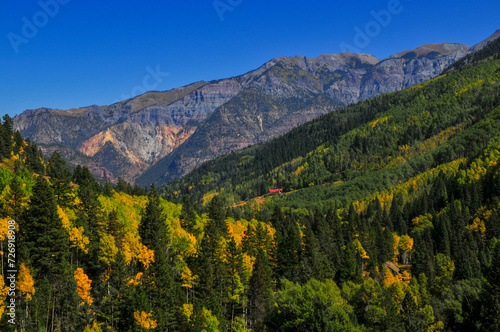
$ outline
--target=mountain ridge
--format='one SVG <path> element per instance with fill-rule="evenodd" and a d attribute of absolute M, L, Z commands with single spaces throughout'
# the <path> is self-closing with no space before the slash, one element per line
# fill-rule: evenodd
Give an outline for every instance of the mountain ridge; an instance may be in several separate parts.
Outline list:
<path fill-rule="evenodd" d="M 257 143 L 263 142 L 286 132 L 300 124 L 349 104 L 364 100 L 383 93 L 400 90 L 434 77 L 446 67 L 466 54 L 465 45 L 453 53 L 413 58 L 409 57 L 391 57 L 381 60 L 370 54 L 341 53 L 332 55 L 324 54 L 313 59 L 301 56 L 273 58 L 256 69 L 239 76 L 207 82 L 201 81 L 163 92 L 153 91 L 107 106 L 90 106 L 66 111 L 46 108 L 27 110 L 14 118 L 14 126 L 22 135 L 42 144 L 61 144 L 90 156 L 116 178 L 120 176 L 130 182 L 136 181 L 144 186 L 153 182 L 164 182 L 188 173 L 195 167 L 212 158 Z M 218 130 L 216 120 L 222 117 L 229 119 L 225 125 L 234 127 L 225 129 L 230 135 L 226 137 L 212 136 Z M 243 91 L 257 91 L 261 99 L 245 100 L 250 94 Z M 161 161 L 164 168 L 174 170 L 171 174 L 156 165 Z M 207 132 L 212 143 L 207 145 Z M 302 107 L 295 105 L 296 100 L 301 102 Z M 436 45 L 464 45 L 445 43 Z M 261 103 L 267 106 L 259 110 Z"/>

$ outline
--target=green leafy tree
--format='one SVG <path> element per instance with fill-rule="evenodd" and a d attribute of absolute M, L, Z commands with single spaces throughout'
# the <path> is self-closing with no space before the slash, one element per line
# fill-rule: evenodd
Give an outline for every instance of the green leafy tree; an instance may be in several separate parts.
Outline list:
<path fill-rule="evenodd" d="M 342 299 L 340 290 L 332 280 L 327 280 L 323 283 L 311 278 L 311 280 L 302 286 L 286 280 L 282 280 L 282 289 L 277 292 L 272 298 L 273 303 L 266 319 L 266 326 L 273 331 L 362 331 L 362 328 L 356 324 L 353 314 L 353 308 Z"/>

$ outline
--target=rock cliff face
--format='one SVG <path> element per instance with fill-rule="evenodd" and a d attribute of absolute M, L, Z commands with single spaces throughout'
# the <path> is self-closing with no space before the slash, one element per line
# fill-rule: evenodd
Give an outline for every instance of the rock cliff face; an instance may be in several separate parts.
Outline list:
<path fill-rule="evenodd" d="M 215 109 L 236 95 L 241 89 L 238 82 L 230 79 L 209 84 L 201 82 L 185 87 L 165 92 L 150 92 L 127 101 L 104 107 L 93 106 L 65 111 L 49 109 L 28 110 L 14 118 L 15 129 L 40 144 L 48 144 L 55 143 L 82 152 L 104 166 L 114 178 L 120 176 L 131 182 L 146 169 L 184 142 Z"/>
<path fill-rule="evenodd" d="M 93 106 L 65 111 L 45 108 L 26 111 L 14 118 L 14 128 L 41 145 L 57 144 L 66 148 L 66 155 L 72 155 L 68 151 L 78 151 L 89 158 L 84 163 L 95 162 L 93 169 L 109 178 L 121 177 L 128 181 L 148 186 L 151 182 L 161 183 L 184 175 L 203 162 L 229 152 L 276 137 L 307 121 L 343 106 L 384 93 L 403 89 L 438 75 L 449 65 L 469 52 L 470 47 L 466 45 L 445 43 L 425 45 L 414 50 L 398 53 L 382 61 L 371 55 L 348 53 L 320 56 L 314 59 L 300 56 L 275 58 L 257 69 L 241 76 L 209 82 L 199 82 L 183 87 L 163 92 L 151 92 L 108 106 Z"/>

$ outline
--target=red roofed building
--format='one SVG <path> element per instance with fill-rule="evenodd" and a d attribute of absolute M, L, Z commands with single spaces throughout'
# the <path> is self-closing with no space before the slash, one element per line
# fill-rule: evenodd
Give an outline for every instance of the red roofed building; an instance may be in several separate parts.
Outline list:
<path fill-rule="evenodd" d="M 280 195 L 283 191 L 283 189 L 270 189 L 269 192 L 272 193 L 280 193 Z"/>

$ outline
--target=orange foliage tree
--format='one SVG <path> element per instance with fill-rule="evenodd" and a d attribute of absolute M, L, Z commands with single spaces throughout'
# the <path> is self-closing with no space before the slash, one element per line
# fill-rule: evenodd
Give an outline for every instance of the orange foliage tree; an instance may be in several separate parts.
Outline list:
<path fill-rule="evenodd" d="M 26 301 L 30 301 L 35 293 L 34 280 L 32 276 L 28 267 L 23 263 L 21 263 L 19 271 L 18 279 L 16 284 L 16 288 L 22 292 L 26 297 Z"/>
<path fill-rule="evenodd" d="M 136 320 L 136 324 L 140 326 L 141 328 L 150 329 L 154 329 L 158 326 L 156 321 L 152 319 L 152 313 L 147 313 L 143 311 L 141 312 L 137 311 L 135 312 L 134 313 L 134 319 Z"/>
<path fill-rule="evenodd" d="M 91 285 L 92 280 L 89 279 L 82 268 L 77 268 L 74 273 L 74 278 L 77 284 L 77 292 L 83 302 L 81 303 L 82 305 L 86 303 L 89 305 L 91 305 L 94 299 L 90 296 L 90 292 L 92 288 Z"/>

